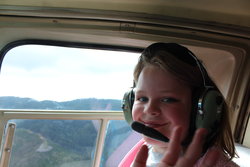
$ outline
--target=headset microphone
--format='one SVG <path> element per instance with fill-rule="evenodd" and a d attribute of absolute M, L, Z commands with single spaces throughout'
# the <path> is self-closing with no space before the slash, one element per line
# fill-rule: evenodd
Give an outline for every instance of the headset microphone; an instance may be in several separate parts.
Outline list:
<path fill-rule="evenodd" d="M 132 122 L 131 126 L 133 130 L 137 131 L 139 133 L 144 134 L 144 135 L 157 140 L 165 142 L 169 142 L 169 139 L 165 136 L 156 130 L 150 127 L 144 125 L 144 124 L 134 121 L 135 122 Z"/>

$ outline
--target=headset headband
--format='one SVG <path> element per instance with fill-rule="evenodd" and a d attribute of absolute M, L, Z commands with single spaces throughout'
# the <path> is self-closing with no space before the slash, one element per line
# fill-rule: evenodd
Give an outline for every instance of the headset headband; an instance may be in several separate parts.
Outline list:
<path fill-rule="evenodd" d="M 187 48 L 178 44 L 174 43 L 167 43 L 157 42 L 159 43 L 155 43 L 146 48 L 142 53 L 142 55 L 143 55 L 150 59 L 153 58 L 153 57 L 157 51 L 162 50 L 174 55 L 174 57 L 181 61 L 190 65 L 194 67 L 197 66 L 198 66 L 200 72 L 202 77 L 204 87 L 209 88 L 213 88 L 214 86 L 213 82 L 210 79 L 208 75 L 206 70 L 199 59 L 195 56 L 193 52 L 192 52 Z"/>

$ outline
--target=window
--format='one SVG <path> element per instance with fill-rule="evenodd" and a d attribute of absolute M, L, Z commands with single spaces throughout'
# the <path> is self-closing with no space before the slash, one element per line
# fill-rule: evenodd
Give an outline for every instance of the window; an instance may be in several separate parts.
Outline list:
<path fill-rule="evenodd" d="M 117 106 L 110 106 L 107 101 L 98 101 L 93 99 L 110 99 L 121 100 L 125 91 L 132 86 L 132 72 L 138 58 L 139 54 L 127 52 L 90 49 L 72 48 L 55 46 L 37 45 L 23 45 L 12 49 L 7 53 L 3 61 L 0 78 L 0 92 L 1 100 L 5 104 L 1 104 L 0 108 L 25 109 L 86 109 L 111 109 L 118 110 Z M 80 103 L 86 103 L 82 99 L 92 99 L 92 104 L 85 105 L 85 108 L 79 107 Z M 6 95 L 12 102 L 12 106 L 2 106 L 8 104 L 6 100 Z M 70 108 L 68 102 L 74 102 L 75 106 Z M 108 105 L 107 106 L 103 106 L 102 102 Z M 14 100 L 17 104 L 13 105 Z"/>
<path fill-rule="evenodd" d="M 141 136 L 131 130 L 127 123 L 123 120 L 113 120 L 109 121 L 109 122 L 105 140 L 104 149 L 102 156 L 101 167 L 117 167 L 122 159 L 130 150 L 141 138 Z"/>
<path fill-rule="evenodd" d="M 122 158 L 128 151 L 141 137 L 130 129 L 128 125 L 123 119 L 121 111 L 121 100 L 124 94 L 132 85 L 132 75 L 134 67 L 139 57 L 138 53 L 92 49 L 73 48 L 56 46 L 40 45 L 24 45 L 13 48 L 6 54 L 2 64 L 0 79 L 0 111 L 8 115 L 8 123 L 16 123 L 15 134 L 12 143 L 11 155 L 9 163 L 10 167 L 26 167 L 37 166 L 46 167 L 53 166 L 64 167 L 93 166 L 95 162 L 98 150 L 103 150 L 100 154 L 99 163 L 101 167 L 116 167 Z M 113 114 L 117 112 L 121 113 L 118 117 Z M 103 130 L 106 136 L 101 136 Z M 102 115 L 95 115 L 100 111 Z M 20 111 L 26 114 L 20 114 Z"/>

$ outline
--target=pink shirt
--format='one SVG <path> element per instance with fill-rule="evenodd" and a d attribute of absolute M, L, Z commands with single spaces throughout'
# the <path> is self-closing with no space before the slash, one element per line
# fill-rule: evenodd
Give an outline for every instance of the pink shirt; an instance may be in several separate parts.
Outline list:
<path fill-rule="evenodd" d="M 130 167 L 130 166 L 134 160 L 135 157 L 137 153 L 143 144 L 145 144 L 145 142 L 143 139 L 139 141 L 127 154 L 120 163 L 118 167 Z M 234 161 L 228 160 L 228 159 L 222 152 L 218 161 L 214 167 L 239 167 L 238 165 L 233 162 Z M 194 167 L 198 167 L 200 166 L 202 161 L 204 157 L 204 155 L 197 163 Z"/>

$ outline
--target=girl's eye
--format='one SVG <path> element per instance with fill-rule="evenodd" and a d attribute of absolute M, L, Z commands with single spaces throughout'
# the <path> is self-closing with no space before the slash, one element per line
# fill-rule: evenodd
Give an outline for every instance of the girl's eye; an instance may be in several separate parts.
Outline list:
<path fill-rule="evenodd" d="M 165 103 L 171 103 L 178 102 L 178 100 L 174 98 L 163 98 L 161 101 Z"/>
<path fill-rule="evenodd" d="M 148 98 L 146 97 L 142 97 L 138 98 L 138 101 L 143 102 L 147 102 L 148 100 Z"/>

